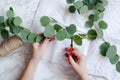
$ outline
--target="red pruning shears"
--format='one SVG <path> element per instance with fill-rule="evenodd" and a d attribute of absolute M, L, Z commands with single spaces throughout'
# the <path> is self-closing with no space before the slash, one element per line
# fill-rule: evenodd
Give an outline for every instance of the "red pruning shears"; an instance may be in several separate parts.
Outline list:
<path fill-rule="evenodd" d="M 74 51 L 73 44 L 73 39 L 71 37 L 71 43 L 69 52 L 68 57 L 68 62 L 70 65 L 70 61 L 69 57 L 71 56 L 72 58 L 73 54 L 73 49 Z"/>

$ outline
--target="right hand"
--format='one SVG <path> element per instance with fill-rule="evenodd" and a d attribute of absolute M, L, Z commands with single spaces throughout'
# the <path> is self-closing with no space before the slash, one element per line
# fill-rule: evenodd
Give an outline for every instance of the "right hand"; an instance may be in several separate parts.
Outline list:
<path fill-rule="evenodd" d="M 70 63 L 73 68 L 78 74 L 78 76 L 79 74 L 82 79 L 83 80 L 89 80 L 87 69 L 87 63 L 85 55 L 84 55 L 76 48 L 74 48 L 73 55 L 74 56 L 70 56 L 68 57 L 70 61 Z M 65 50 L 69 52 L 70 48 L 66 48 Z"/>

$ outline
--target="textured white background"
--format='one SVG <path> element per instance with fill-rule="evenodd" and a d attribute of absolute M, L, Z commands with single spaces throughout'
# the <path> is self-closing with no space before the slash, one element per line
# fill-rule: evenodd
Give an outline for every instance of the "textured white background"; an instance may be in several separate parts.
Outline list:
<path fill-rule="evenodd" d="M 23 25 L 32 31 L 36 33 L 39 33 L 43 31 L 43 29 L 39 22 L 40 17 L 45 15 L 50 16 L 56 19 L 63 24 L 68 25 L 72 23 L 76 24 L 80 30 L 85 31 L 86 33 L 87 29 L 83 27 L 86 20 L 86 19 L 78 14 L 70 14 L 67 9 L 68 5 L 66 4 L 65 0 L 0 0 L 0 15 L 6 16 L 5 15 L 5 14 L 9 7 L 11 6 L 14 8 L 16 15 L 21 16 L 23 20 Z M 51 43 L 49 43 L 48 48 L 44 57 L 43 61 L 39 63 L 38 69 L 36 75 L 36 80 L 76 80 L 77 78 L 75 77 L 76 75 L 63 57 L 64 53 L 64 48 L 69 46 L 70 42 L 69 40 L 64 40 L 63 42 L 55 41 Z M 91 42 L 87 40 L 84 40 L 83 45 L 79 47 L 82 52 L 87 56 L 88 62 L 88 68 L 91 80 L 119 80 L 120 78 L 120 74 L 116 73 L 115 67 L 110 64 L 108 59 L 103 57 L 99 54 L 99 45 L 103 42 L 99 39 L 96 40 L 92 42 Z M 12 53 L 16 53 L 14 54 L 4 58 L 0 58 L 0 80 L 19 80 L 19 78 L 24 68 L 28 61 L 30 55 L 31 45 L 26 43 L 21 47 Z M 120 0 L 108 0 L 109 2 L 108 6 L 106 8 L 104 19 L 108 24 L 109 28 L 103 32 L 106 34 L 104 35 L 105 39 L 113 44 L 117 45 L 118 49 L 118 53 L 120 53 L 120 45 L 119 47 L 120 41 L 119 35 L 120 33 L 120 28 L 119 26 L 120 22 L 119 17 L 120 19 Z"/>

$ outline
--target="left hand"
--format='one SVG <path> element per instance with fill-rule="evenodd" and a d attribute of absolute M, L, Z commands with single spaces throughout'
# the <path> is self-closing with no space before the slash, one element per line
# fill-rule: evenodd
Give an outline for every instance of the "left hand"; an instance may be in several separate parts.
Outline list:
<path fill-rule="evenodd" d="M 45 52 L 47 45 L 49 41 L 49 39 L 45 38 L 42 42 L 38 43 L 34 43 L 33 46 L 33 52 L 32 59 L 37 60 L 37 61 L 41 60 L 41 59 L 43 56 Z"/>

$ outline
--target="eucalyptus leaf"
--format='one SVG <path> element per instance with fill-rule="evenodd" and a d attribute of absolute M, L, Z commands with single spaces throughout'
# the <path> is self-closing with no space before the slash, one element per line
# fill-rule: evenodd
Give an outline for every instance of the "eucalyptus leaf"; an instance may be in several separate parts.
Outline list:
<path fill-rule="evenodd" d="M 99 20 L 99 15 L 97 14 L 92 14 L 90 15 L 89 16 L 89 20 L 94 22 Z"/>
<path fill-rule="evenodd" d="M 119 56 L 117 55 L 115 56 L 111 59 L 110 60 L 111 64 L 116 64 L 119 59 Z"/>
<path fill-rule="evenodd" d="M 20 26 L 22 22 L 22 19 L 19 17 L 15 17 L 13 21 L 14 25 L 16 26 Z"/>
<path fill-rule="evenodd" d="M 36 38 L 36 42 L 41 42 L 43 39 L 43 37 L 38 35 Z"/>
<path fill-rule="evenodd" d="M 71 13 L 75 13 L 76 9 L 74 5 L 71 5 L 69 8 L 69 12 Z"/>
<path fill-rule="evenodd" d="M 64 29 L 62 29 L 58 31 L 56 35 L 57 40 L 59 40 L 60 41 L 65 39 L 66 37 L 66 30 Z"/>
<path fill-rule="evenodd" d="M 93 25 L 93 21 L 87 21 L 85 24 L 85 25 L 87 28 L 91 28 Z"/>
<path fill-rule="evenodd" d="M 49 25 L 50 26 L 46 26 L 44 32 L 44 36 L 48 38 L 54 36 L 55 35 L 55 31 L 53 27 Z"/>
<path fill-rule="evenodd" d="M 76 0 L 66 0 L 68 4 L 70 4 L 74 2 Z"/>
<path fill-rule="evenodd" d="M 28 36 L 28 40 L 31 44 L 32 43 L 36 42 L 36 37 L 38 36 L 34 33 L 30 33 Z"/>
<path fill-rule="evenodd" d="M 50 21 L 50 18 L 48 16 L 44 16 L 42 17 L 41 17 L 40 21 L 42 26 L 46 26 L 49 25 Z"/>
<path fill-rule="evenodd" d="M 19 34 L 22 30 L 23 29 L 19 26 L 15 26 L 11 28 L 13 28 L 13 33 L 15 34 Z"/>
<path fill-rule="evenodd" d="M 106 56 L 110 59 L 114 58 L 115 57 L 117 53 L 117 49 L 115 45 L 113 45 L 109 47 L 107 53 L 106 51 Z"/>
<path fill-rule="evenodd" d="M 83 6 L 83 2 L 82 1 L 78 1 L 74 3 L 75 8 L 78 9 L 82 7 Z"/>
<path fill-rule="evenodd" d="M 109 46 L 110 48 L 110 44 L 107 42 L 105 42 L 101 44 L 100 47 L 100 52 L 102 56 L 106 56 L 106 51 L 107 53 Z"/>
<path fill-rule="evenodd" d="M 106 0 L 100 0 L 103 5 L 106 6 L 108 5 L 108 1 Z"/>
<path fill-rule="evenodd" d="M 13 27 L 15 25 L 13 23 L 14 17 L 9 18 L 7 20 L 8 26 Z"/>
<path fill-rule="evenodd" d="M 97 37 L 97 32 L 93 29 L 92 29 L 87 32 L 88 36 L 88 39 L 93 40 L 95 40 Z"/>
<path fill-rule="evenodd" d="M 5 29 L 4 28 L 1 32 L 1 35 L 3 39 L 9 39 L 9 32 Z"/>
<path fill-rule="evenodd" d="M 105 10 L 104 5 L 102 3 L 98 3 L 95 8 L 97 11 L 102 12 Z"/>
<path fill-rule="evenodd" d="M 82 45 L 82 38 L 78 35 L 74 35 L 73 38 L 74 42 L 78 45 Z"/>
<path fill-rule="evenodd" d="M 20 34 L 22 39 L 23 40 L 27 40 L 27 38 L 30 33 L 29 31 L 22 30 Z"/>
<path fill-rule="evenodd" d="M 7 15 L 8 18 L 14 17 L 14 12 L 12 10 L 8 10 L 6 15 Z"/>
<path fill-rule="evenodd" d="M 97 35 L 99 38 L 103 38 L 103 30 L 102 29 L 98 29 L 97 31 Z"/>
<path fill-rule="evenodd" d="M 2 16 L 0 16 L 0 24 L 4 22 L 4 17 Z"/>
<path fill-rule="evenodd" d="M 88 12 L 88 7 L 89 6 L 86 5 L 82 6 L 79 10 L 81 14 L 84 14 Z"/>
<path fill-rule="evenodd" d="M 4 28 L 5 30 L 5 25 L 4 24 L 0 24 L 0 30 L 1 32 Z"/>
<path fill-rule="evenodd" d="M 76 31 L 76 26 L 73 24 L 69 25 L 71 26 L 66 27 L 67 32 L 70 34 L 74 34 Z"/>
<path fill-rule="evenodd" d="M 103 20 L 99 22 L 99 28 L 104 29 L 106 29 L 108 26 L 108 24 L 104 21 Z"/>
<path fill-rule="evenodd" d="M 120 74 L 120 60 L 116 65 L 116 69 Z"/>
<path fill-rule="evenodd" d="M 58 24 L 56 24 L 55 23 L 54 28 L 57 32 L 61 29 L 64 28 Z"/>

